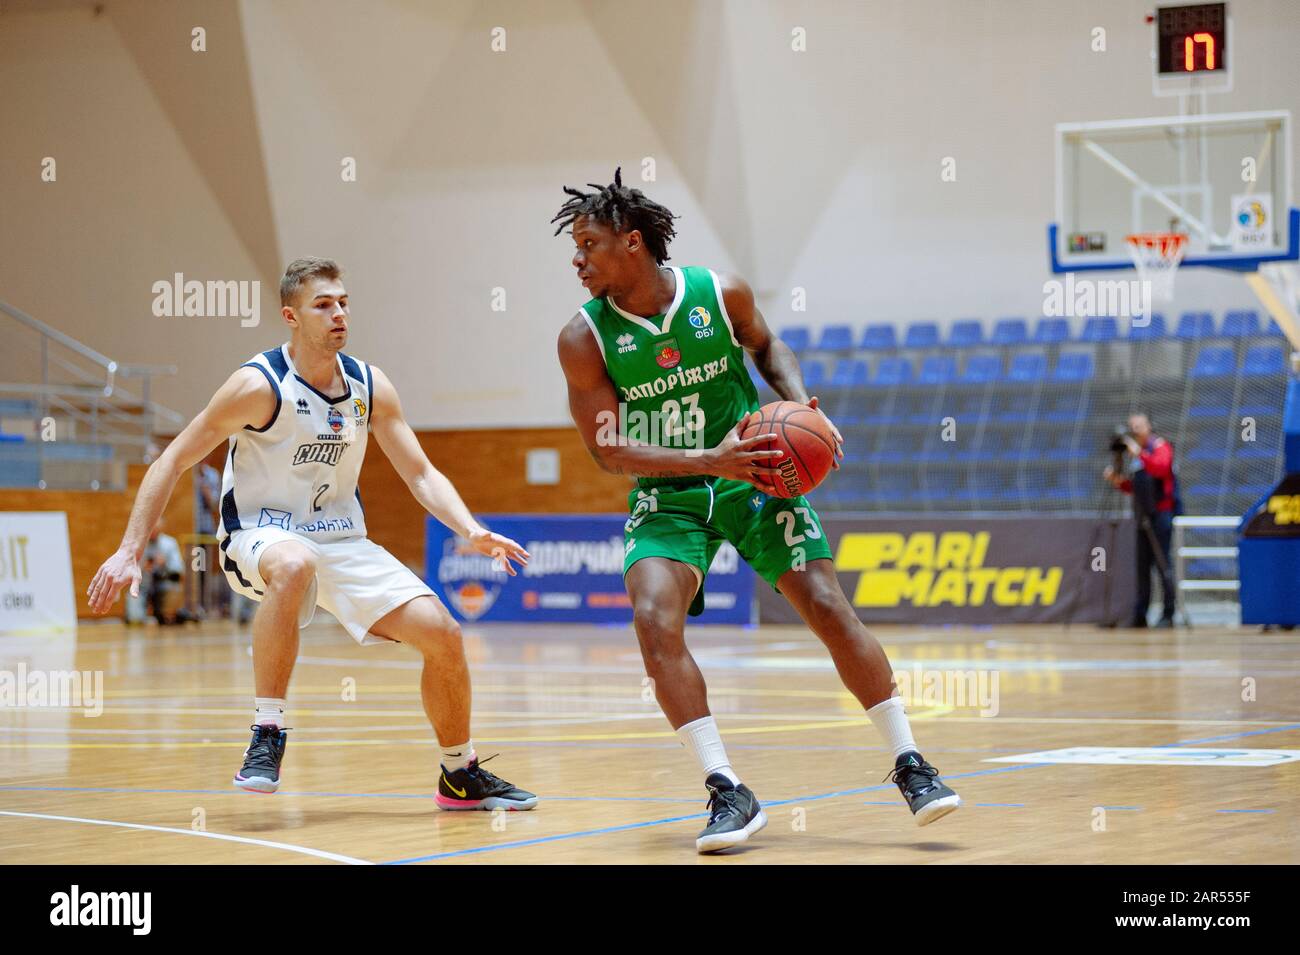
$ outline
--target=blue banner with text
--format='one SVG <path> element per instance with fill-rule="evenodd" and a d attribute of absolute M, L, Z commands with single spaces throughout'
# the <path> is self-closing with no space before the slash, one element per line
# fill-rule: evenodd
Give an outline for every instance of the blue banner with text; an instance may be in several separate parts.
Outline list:
<path fill-rule="evenodd" d="M 528 566 L 512 577 L 494 565 L 493 558 L 473 550 L 435 518 L 426 519 L 426 580 L 459 620 L 469 621 L 631 623 L 633 612 L 622 579 L 624 551 L 623 516 L 612 514 L 589 515 L 489 515 L 479 518 L 486 527 L 518 542 L 532 555 Z M 749 624 L 753 621 L 755 575 L 730 544 L 722 544 L 705 580 L 705 612 L 687 623 Z"/>

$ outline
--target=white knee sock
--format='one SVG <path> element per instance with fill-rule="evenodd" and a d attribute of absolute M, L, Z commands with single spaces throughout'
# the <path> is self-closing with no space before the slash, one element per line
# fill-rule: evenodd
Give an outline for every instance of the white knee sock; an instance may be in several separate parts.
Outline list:
<path fill-rule="evenodd" d="M 727 777 L 734 785 L 741 782 L 730 764 L 714 718 L 710 715 L 680 726 L 675 732 L 683 744 L 693 752 L 699 762 L 706 777 L 714 773 L 720 773 Z"/>
<path fill-rule="evenodd" d="M 904 753 L 916 750 L 916 745 L 912 736 L 908 719 L 905 713 L 902 698 L 896 695 L 879 703 L 867 710 L 867 715 L 880 733 L 896 759 Z"/>
<path fill-rule="evenodd" d="M 442 747 L 441 758 L 441 765 L 449 772 L 454 772 L 460 769 L 466 768 L 476 755 L 473 748 L 472 740 L 460 744 Z"/>
<path fill-rule="evenodd" d="M 287 707 L 286 700 L 279 698 L 265 698 L 255 697 L 255 724 L 260 725 L 272 725 L 284 729 L 286 724 L 286 719 L 285 715 Z"/>

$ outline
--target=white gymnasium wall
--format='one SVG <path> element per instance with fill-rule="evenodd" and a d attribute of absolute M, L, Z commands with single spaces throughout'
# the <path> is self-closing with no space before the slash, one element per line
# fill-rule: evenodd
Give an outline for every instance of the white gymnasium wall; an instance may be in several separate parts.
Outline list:
<path fill-rule="evenodd" d="M 239 358 L 277 341 L 272 294 L 260 329 L 148 316 L 148 284 L 179 269 L 203 278 L 260 277 L 270 287 L 282 262 L 301 254 L 330 254 L 345 264 L 353 297 L 352 351 L 381 365 L 399 385 L 411 420 L 421 427 L 564 425 L 568 419 L 553 339 L 582 298 L 568 263 L 570 246 L 546 225 L 562 198 L 559 185 L 606 180 L 618 163 L 633 180 L 645 156 L 655 158 L 658 180 L 643 187 L 681 215 L 673 261 L 738 271 L 752 282 L 772 325 L 1038 315 L 1047 271 L 1044 228 L 1052 212 L 1052 126 L 1059 121 L 1161 115 L 1177 106 L 1150 93 L 1148 3 L 1137 0 L 889 0 L 818 2 L 669 0 L 650 6 L 607 0 L 385 2 L 281 0 L 180 4 L 168 30 L 153 25 L 161 0 L 108 3 L 109 26 L 80 3 L 45 12 L 35 3 L 0 16 L 0 79 L 5 80 L 0 295 L 124 361 L 176 360 L 188 375 L 163 389 L 163 399 L 191 414 Z M 1290 0 L 1232 0 L 1235 90 L 1210 100 L 1213 110 L 1300 109 L 1300 5 Z M 160 50 L 189 42 L 187 22 L 228 16 L 241 48 L 204 53 L 248 86 L 250 105 L 204 113 L 211 92 L 184 59 L 164 60 Z M 1253 300 L 1238 278 L 1188 270 L 1173 309 L 1251 306 Z M 61 176 L 57 192 L 33 181 L 51 140 L 95 173 Z M 197 134 L 219 117 L 234 124 L 226 148 Z M 808 312 L 791 313 L 792 288 L 806 288 Z M 357 160 L 357 182 L 340 179 L 343 157 Z M 1092 30 L 1107 29 L 1107 52 L 1092 52 Z M 806 29 L 807 52 L 790 50 L 794 27 Z M 940 163 L 954 157 L 958 180 L 941 182 Z M 493 53 L 491 30 L 505 27 L 506 51 Z M 490 308 L 495 288 L 505 289 L 506 311 Z"/>

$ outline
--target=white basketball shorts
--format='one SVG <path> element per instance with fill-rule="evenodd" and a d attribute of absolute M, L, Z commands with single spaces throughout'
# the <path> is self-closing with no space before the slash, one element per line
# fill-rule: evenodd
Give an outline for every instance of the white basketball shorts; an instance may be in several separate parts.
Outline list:
<path fill-rule="evenodd" d="M 221 543 L 219 561 L 232 588 L 248 598 L 260 601 L 267 587 L 260 571 L 260 559 L 273 545 L 293 540 L 309 548 L 317 558 L 316 578 L 306 594 L 299 609 L 299 628 L 306 627 L 311 621 L 316 607 L 320 606 L 334 616 L 361 645 L 386 642 L 383 638 L 369 632 L 372 625 L 384 616 L 414 598 L 425 595 L 436 596 L 420 578 L 383 548 L 366 538 L 361 537 L 325 543 L 315 542 L 302 535 L 272 525 L 235 531 Z"/>

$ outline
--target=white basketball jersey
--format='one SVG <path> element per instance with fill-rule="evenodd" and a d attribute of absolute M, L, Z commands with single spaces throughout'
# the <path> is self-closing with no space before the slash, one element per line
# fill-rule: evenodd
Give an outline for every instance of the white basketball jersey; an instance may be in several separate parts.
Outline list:
<path fill-rule="evenodd" d="M 278 398 L 271 421 L 259 429 L 247 425 L 242 433 L 232 436 L 223 476 L 219 538 L 223 540 L 236 530 L 275 526 L 320 542 L 366 537 L 364 515 L 357 483 L 365 453 L 373 391 L 371 367 L 340 352 L 337 359 L 346 390 L 336 397 L 323 394 L 297 375 L 286 344 L 259 354 L 243 365 L 263 372 Z"/>

